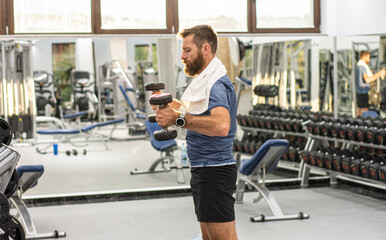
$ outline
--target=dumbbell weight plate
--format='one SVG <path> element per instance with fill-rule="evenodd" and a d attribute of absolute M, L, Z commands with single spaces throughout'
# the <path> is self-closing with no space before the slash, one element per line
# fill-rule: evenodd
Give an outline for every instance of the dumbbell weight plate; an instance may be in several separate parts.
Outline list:
<path fill-rule="evenodd" d="M 379 162 L 375 162 L 371 164 L 370 163 L 369 170 L 369 174 L 370 178 L 374 180 L 378 180 L 379 177 L 378 172 L 381 165 Z"/>
<path fill-rule="evenodd" d="M 8 146 L 11 143 L 12 139 L 12 129 L 10 125 L 5 119 L 1 118 L 0 119 L 0 144 L 3 143 L 3 144 Z"/>
<path fill-rule="evenodd" d="M 12 197 L 15 192 L 16 191 L 18 187 L 19 179 L 16 169 L 15 169 L 12 174 L 10 179 L 4 192 L 4 195 L 8 198 Z"/>
<path fill-rule="evenodd" d="M 164 93 L 160 94 L 155 94 L 150 97 L 149 100 L 150 105 L 164 105 L 169 103 L 173 101 L 172 95 L 169 93 Z"/>
<path fill-rule="evenodd" d="M 150 115 L 149 114 L 147 118 L 149 122 L 156 122 L 156 114 L 151 114 Z"/>
<path fill-rule="evenodd" d="M 379 180 L 385 183 L 386 183 L 386 165 L 384 165 L 380 167 L 378 171 L 378 174 Z"/>
<path fill-rule="evenodd" d="M 4 223 L 7 219 L 10 213 L 10 207 L 8 199 L 5 195 L 0 192 L 0 224 Z"/>
<path fill-rule="evenodd" d="M 159 131 L 155 131 L 153 135 L 156 140 L 159 141 L 163 141 L 175 139 L 177 136 L 177 131 L 175 130 L 157 130 Z"/>
<path fill-rule="evenodd" d="M 341 162 L 342 170 L 345 173 L 350 173 L 351 169 L 350 171 L 351 160 L 355 159 L 352 157 L 346 157 L 344 158 L 343 158 Z"/>
<path fill-rule="evenodd" d="M 3 237 L 0 239 L 7 239 L 20 240 L 24 240 L 26 239 L 25 234 L 25 232 L 22 225 L 14 216 L 10 215 L 9 215 L 7 219 L 4 223 L 0 224 L 0 228 L 4 231 L 4 234 L 0 237 Z"/>
<path fill-rule="evenodd" d="M 161 90 L 165 89 L 165 84 L 161 82 L 155 82 L 153 83 L 148 83 L 144 85 L 145 91 L 154 91 Z"/>

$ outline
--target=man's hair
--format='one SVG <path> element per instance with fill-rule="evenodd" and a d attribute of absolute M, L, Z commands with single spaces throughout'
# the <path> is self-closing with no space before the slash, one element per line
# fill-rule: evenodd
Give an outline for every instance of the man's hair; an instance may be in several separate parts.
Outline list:
<path fill-rule="evenodd" d="M 197 48 L 201 48 L 205 43 L 209 44 L 211 48 L 211 52 L 214 56 L 216 54 L 218 43 L 218 38 L 217 34 L 210 25 L 198 25 L 193 27 L 184 29 L 177 35 L 181 38 L 184 38 L 190 35 L 193 35 L 193 41 L 197 47 Z"/>
<path fill-rule="evenodd" d="M 370 52 L 368 51 L 361 51 L 360 54 L 360 58 L 361 58 L 367 55 L 370 55 Z"/>

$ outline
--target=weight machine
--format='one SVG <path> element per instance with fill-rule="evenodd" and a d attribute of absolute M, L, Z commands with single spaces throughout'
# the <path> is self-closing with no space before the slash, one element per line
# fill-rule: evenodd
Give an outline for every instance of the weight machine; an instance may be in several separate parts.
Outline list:
<path fill-rule="evenodd" d="M 16 41 L 0 41 L 0 74 L 2 81 L 0 84 L 0 91 L 2 96 L 0 99 L 0 115 L 9 121 L 12 127 L 14 138 L 26 140 L 35 138 L 35 121 L 36 109 L 34 83 L 32 67 L 31 48 L 32 44 L 30 42 Z"/>

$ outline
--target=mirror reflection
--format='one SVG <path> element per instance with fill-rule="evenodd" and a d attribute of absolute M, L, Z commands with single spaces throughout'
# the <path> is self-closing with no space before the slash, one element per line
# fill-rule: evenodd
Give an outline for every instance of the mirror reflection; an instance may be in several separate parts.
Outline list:
<path fill-rule="evenodd" d="M 188 187 L 190 175 L 185 152 L 184 131 L 179 132 L 177 141 L 171 149 L 164 151 L 151 144 L 145 124 L 146 117 L 154 112 L 147 100 L 151 94 L 144 86 L 147 82 L 165 82 L 165 92 L 170 92 L 176 99 L 180 97 L 192 79 L 186 76 L 180 57 L 180 40 L 173 38 L 138 38 L 112 38 L 46 39 L 1 41 L 2 65 L 1 74 L 12 80 L 1 85 L 2 90 L 8 88 L 8 97 L 0 99 L 0 110 L 8 116 L 14 132 L 13 145 L 23 156 L 21 164 L 44 163 L 46 167 L 46 174 L 54 176 L 55 182 L 45 182 L 43 177 L 38 189 L 33 189 L 27 194 L 66 194 L 70 193 L 167 187 Z M 368 66 L 371 72 L 376 73 L 386 66 L 386 38 L 378 36 L 350 36 L 337 38 L 337 66 L 338 88 L 334 89 L 333 79 L 334 69 L 334 57 L 333 38 L 321 36 L 280 37 L 220 37 L 218 56 L 227 68 L 228 74 L 234 83 L 238 101 L 238 114 L 245 114 L 267 104 L 286 110 L 334 113 L 334 101 L 338 101 L 338 113 L 356 117 L 355 72 L 362 50 L 369 52 L 371 57 Z M 384 115 L 385 105 L 385 84 L 380 77 L 369 85 L 369 109 Z M 295 171 L 290 177 L 296 177 L 300 159 L 298 154 L 293 162 L 283 167 Z M 292 148 L 303 149 L 306 139 L 297 136 L 291 139 L 298 143 Z M 256 86 L 276 86 L 263 90 L 264 94 L 257 93 Z M 237 137 L 239 141 L 247 135 L 239 128 Z M 338 99 L 334 99 L 334 91 L 338 92 Z M 12 119 L 14 115 L 23 116 L 19 119 Z M 149 171 L 161 173 L 144 174 Z M 279 174 L 272 177 L 283 178 Z M 107 178 L 112 180 L 105 184 Z"/>

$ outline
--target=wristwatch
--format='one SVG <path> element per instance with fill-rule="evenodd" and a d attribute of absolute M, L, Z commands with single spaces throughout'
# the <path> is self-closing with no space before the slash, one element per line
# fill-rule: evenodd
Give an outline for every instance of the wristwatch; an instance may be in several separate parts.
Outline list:
<path fill-rule="evenodd" d="M 185 120 L 185 114 L 183 111 L 178 118 L 177 118 L 175 122 L 176 126 L 181 128 L 185 126 L 186 121 Z"/>

